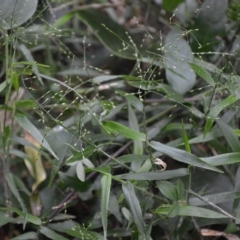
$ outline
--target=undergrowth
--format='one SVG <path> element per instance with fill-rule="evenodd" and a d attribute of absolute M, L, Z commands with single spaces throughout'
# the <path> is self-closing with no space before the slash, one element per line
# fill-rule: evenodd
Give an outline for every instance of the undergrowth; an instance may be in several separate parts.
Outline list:
<path fill-rule="evenodd" d="M 223 1 L 213 0 L 200 2 L 178 1 L 134 1 L 129 3 L 100 1 L 96 3 L 90 1 L 80 2 L 48 1 L 0 0 L 2 10 L 0 22 L 1 31 L 0 114 L 0 154 L 1 160 L 0 239 L 144 239 L 202 239 L 206 236 L 223 236 L 229 239 L 237 238 L 239 221 L 239 163 L 240 156 L 239 129 L 239 114 L 240 82 L 238 66 L 239 42 L 239 5 L 237 1 Z"/>

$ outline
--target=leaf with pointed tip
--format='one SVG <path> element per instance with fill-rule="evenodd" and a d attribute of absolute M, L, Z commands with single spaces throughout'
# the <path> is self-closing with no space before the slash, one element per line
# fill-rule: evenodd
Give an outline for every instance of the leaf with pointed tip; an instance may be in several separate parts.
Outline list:
<path fill-rule="evenodd" d="M 193 166 L 202 168 L 218 172 L 222 173 L 222 171 L 215 167 L 205 162 L 199 158 L 194 155 L 183 150 L 171 147 L 168 146 L 160 143 L 159 142 L 151 141 L 150 144 L 151 147 L 160 152 L 176 160 Z"/>

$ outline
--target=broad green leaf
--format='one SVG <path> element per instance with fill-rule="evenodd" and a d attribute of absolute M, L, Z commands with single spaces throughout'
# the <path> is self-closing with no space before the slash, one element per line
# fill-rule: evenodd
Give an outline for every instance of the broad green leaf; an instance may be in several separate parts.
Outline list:
<path fill-rule="evenodd" d="M 28 212 L 27 214 L 27 209 L 22 198 L 21 197 L 14 181 L 13 176 L 11 173 L 6 173 L 5 175 L 5 179 L 11 191 L 16 198 L 20 204 L 21 207 L 23 211 L 24 221 L 23 227 L 25 228 L 27 222 L 27 218 Z M 17 211 L 21 212 L 20 210 Z"/>
<path fill-rule="evenodd" d="M 149 172 L 131 173 L 129 173 L 118 175 L 115 176 L 122 179 L 137 180 L 147 180 L 151 181 L 156 180 L 165 180 L 174 178 L 178 177 L 182 177 L 188 175 L 188 169 L 184 168 L 179 168 L 181 169 L 163 171 Z"/>
<path fill-rule="evenodd" d="M 223 121 L 220 119 L 216 120 L 216 121 L 223 135 L 231 148 L 233 152 L 240 152 L 240 145 L 239 140 L 237 136 L 234 132 L 232 128 Z"/>
<path fill-rule="evenodd" d="M 128 184 L 123 184 L 122 187 L 126 200 L 130 208 L 132 215 L 132 216 L 137 227 L 139 232 L 144 239 L 148 239 L 146 231 L 145 226 L 143 219 L 142 211 L 140 205 L 140 203 L 135 193 L 133 185 L 129 182 L 126 183 Z"/>
<path fill-rule="evenodd" d="M 47 141 L 46 140 L 42 135 L 38 129 L 23 115 L 19 114 L 15 114 L 15 118 L 18 123 L 19 123 L 21 127 L 31 134 L 43 147 L 45 147 L 57 160 L 58 158 L 51 148 Z"/>
<path fill-rule="evenodd" d="M 220 219 L 224 218 L 228 218 L 228 216 L 222 214 L 211 210 L 194 206 L 180 206 L 179 209 L 179 216 L 199 217 L 204 218 L 220 218 Z M 159 206 L 154 212 L 154 213 L 162 215 L 167 215 L 169 211 L 170 207 L 171 206 Z"/>
<path fill-rule="evenodd" d="M 54 240 L 67 240 L 69 239 L 64 237 L 52 230 L 47 227 L 43 226 L 40 227 L 40 232 L 47 237 Z"/>
<path fill-rule="evenodd" d="M 26 217 L 27 222 L 33 223 L 33 224 L 37 225 L 41 225 L 42 223 L 41 219 L 31 214 L 27 214 Z M 23 217 L 25 217 L 25 213 L 20 210 L 16 208 L 11 207 L 9 208 L 1 208 L 0 206 L 0 210 L 10 211 L 14 212 L 20 216 Z"/>
<path fill-rule="evenodd" d="M 104 175 L 101 180 L 101 215 L 104 232 L 104 240 L 108 239 L 107 238 L 107 226 L 108 214 L 109 200 L 111 187 L 111 183 L 112 179 L 111 175 Z"/>
<path fill-rule="evenodd" d="M 110 121 L 106 121 L 102 123 L 105 129 L 106 130 L 112 133 L 117 133 L 124 136 L 125 137 L 133 140 L 146 141 L 146 136 L 145 134 L 134 130 L 130 128 L 116 122 Z"/>
<path fill-rule="evenodd" d="M 191 29 L 198 29 L 198 31 L 194 31 L 194 37 L 195 41 L 193 43 L 194 49 L 197 49 L 203 51 L 208 51 L 212 49 L 218 42 L 215 37 L 221 35 L 224 33 L 227 20 L 227 13 L 228 1 L 226 0 L 209 0 L 203 2 L 198 12 L 198 14 L 194 25 L 193 25 Z"/>
<path fill-rule="evenodd" d="M 207 117 L 207 121 L 205 125 L 204 134 L 205 136 L 208 133 L 211 128 L 213 124 L 213 123 L 219 114 L 222 110 L 238 100 L 240 98 L 231 94 L 230 96 L 218 103 L 213 107 L 211 109 Z"/>
<path fill-rule="evenodd" d="M 208 205 L 207 201 L 211 202 L 212 203 L 216 204 L 220 203 L 225 202 L 239 198 L 240 198 L 240 192 L 224 192 L 220 193 L 208 195 L 201 196 L 202 198 L 206 200 L 206 202 L 196 197 L 193 197 L 189 199 L 189 203 L 192 205 L 197 206 L 201 206 Z"/>
<path fill-rule="evenodd" d="M 211 157 L 201 158 L 203 161 L 208 163 L 212 165 L 213 166 L 219 166 L 231 164 L 235 163 L 239 163 L 240 161 L 240 152 L 235 152 L 237 153 L 230 153 L 222 154 Z"/>
<path fill-rule="evenodd" d="M 97 37 L 102 43 L 106 47 L 112 52 L 116 55 L 122 57 L 132 59 L 136 58 L 135 54 L 137 50 L 133 46 L 129 39 L 129 35 L 126 34 L 126 30 L 121 26 L 107 16 L 107 15 L 96 9 L 90 9 L 78 11 L 79 19 L 92 29 L 94 33 Z"/>
<path fill-rule="evenodd" d="M 178 195 L 176 186 L 172 183 L 167 181 L 157 181 L 157 186 L 159 190 L 160 190 L 163 195 L 171 200 L 176 201 L 178 200 Z"/>
<path fill-rule="evenodd" d="M 0 0 L 1 11 L 0 24 L 0 28 L 5 29 L 11 29 L 16 27 L 20 25 L 28 20 L 32 17 L 36 10 L 38 2 L 37 0 L 30 0 L 32 1 L 24 0 L 20 0 L 22 1 L 16 0 Z"/>
<path fill-rule="evenodd" d="M 176 92 L 180 94 L 184 94 L 190 90 L 191 90 L 194 85 L 196 81 L 196 75 L 189 65 L 188 63 L 191 62 L 193 57 L 191 49 L 189 45 L 183 37 L 182 38 L 183 32 L 176 27 L 173 27 L 166 37 L 165 41 L 164 52 L 164 56 L 166 68 L 166 76 L 167 80 L 172 87 Z"/>
<path fill-rule="evenodd" d="M 203 161 L 199 158 L 192 154 L 187 152 L 186 151 L 171 147 L 168 146 L 160 143 L 159 142 L 151 141 L 150 144 L 151 147 L 160 152 L 178 161 L 194 166 L 210 170 L 222 173 L 222 171 L 215 167 Z"/>
<path fill-rule="evenodd" d="M 204 68 L 203 67 L 193 63 L 189 63 L 189 64 L 196 74 L 197 74 L 210 85 L 214 87 L 215 86 L 215 82 L 210 73 Z"/>
<path fill-rule="evenodd" d="M 170 0 L 172 1 L 167 0 L 163 0 L 163 6 L 165 9 L 166 10 L 169 12 L 170 12 L 176 8 L 180 3 L 184 2 L 184 0 Z"/>
<path fill-rule="evenodd" d="M 37 239 L 37 233 L 35 232 L 29 232 L 22 234 L 10 239 L 11 240 L 30 240 Z"/>

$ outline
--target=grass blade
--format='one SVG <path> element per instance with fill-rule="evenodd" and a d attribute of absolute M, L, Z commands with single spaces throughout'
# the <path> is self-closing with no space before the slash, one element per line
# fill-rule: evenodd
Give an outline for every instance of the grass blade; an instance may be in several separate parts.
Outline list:
<path fill-rule="evenodd" d="M 205 162 L 199 158 L 194 155 L 183 150 L 178 149 L 159 143 L 160 142 L 151 141 L 150 144 L 151 147 L 160 152 L 176 160 L 193 166 L 202 168 L 218 172 L 222 173 L 222 171 L 215 167 Z"/>
<path fill-rule="evenodd" d="M 129 182 L 126 183 L 128 184 L 123 184 L 122 187 L 126 200 L 129 206 L 135 223 L 139 231 L 143 238 L 147 240 L 148 239 L 146 231 L 143 220 L 142 211 L 140 207 L 140 203 L 135 193 L 133 185 Z"/>
<path fill-rule="evenodd" d="M 111 175 L 107 174 L 109 175 L 104 175 L 101 180 L 101 187 L 102 191 L 101 196 L 101 213 L 102 221 L 104 232 L 104 240 L 108 239 L 107 238 L 107 225 L 108 213 L 108 209 L 110 193 L 112 179 Z"/>

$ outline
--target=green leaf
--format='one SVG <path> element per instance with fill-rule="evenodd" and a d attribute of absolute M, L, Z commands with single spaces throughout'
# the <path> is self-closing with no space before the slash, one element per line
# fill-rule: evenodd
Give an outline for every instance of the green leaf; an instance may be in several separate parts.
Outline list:
<path fill-rule="evenodd" d="M 188 175 L 188 169 L 184 168 L 179 168 L 181 169 L 163 171 L 151 172 L 130 173 L 129 173 L 118 175 L 115 176 L 122 179 L 137 180 L 147 180 L 151 181 L 156 180 L 165 180 L 174 178 L 178 177 L 182 177 Z"/>
<path fill-rule="evenodd" d="M 193 197 L 189 199 L 189 203 L 192 205 L 197 206 L 201 206 L 208 205 L 208 201 L 212 203 L 217 204 L 224 202 L 230 201 L 235 199 L 240 198 L 240 192 L 223 192 L 215 194 L 201 196 L 202 198 L 206 200 L 206 202 L 196 197 Z"/>
<path fill-rule="evenodd" d="M 110 162 L 110 165 L 118 164 L 118 162 L 123 163 L 127 163 L 131 162 L 130 163 L 134 161 L 139 161 L 141 162 L 146 160 L 150 157 L 146 155 L 145 155 L 127 154 L 129 155 L 124 155 L 117 158 L 116 157 L 117 162 L 114 161 Z"/>
<path fill-rule="evenodd" d="M 44 226 L 41 226 L 40 231 L 42 234 L 51 239 L 56 240 L 56 239 L 59 240 L 68 240 L 68 239 L 64 237 L 50 229 Z"/>
<path fill-rule="evenodd" d="M 180 3 L 184 2 L 184 0 L 169 0 L 171 1 L 167 0 L 163 0 L 163 6 L 165 9 L 166 10 L 169 12 L 170 12 L 176 8 Z"/>
<path fill-rule="evenodd" d="M 96 148 L 92 146 L 87 146 L 84 150 L 77 152 L 72 156 L 71 157 L 67 159 L 66 164 L 68 164 L 84 159 L 82 158 L 87 158 L 91 156 L 96 150 Z"/>
<path fill-rule="evenodd" d="M 117 133 L 121 135 L 125 136 L 125 137 L 133 140 L 146 141 L 146 136 L 145 134 L 134 130 L 116 122 L 110 121 L 106 121 L 102 123 L 104 127 L 108 132 Z"/>
<path fill-rule="evenodd" d="M 28 99 L 24 99 L 26 100 L 20 100 L 16 102 L 15 103 L 16 108 L 34 108 L 36 106 L 36 102 L 33 102 L 35 101 Z"/>
<path fill-rule="evenodd" d="M 70 14 L 66 14 L 56 20 L 52 26 L 54 28 L 58 28 L 65 24 L 66 23 L 73 18 L 74 14 L 72 13 L 68 13 Z"/>
<path fill-rule="evenodd" d="M 78 161 L 76 168 L 76 173 L 79 180 L 83 182 L 85 181 L 85 171 L 82 161 L 80 161 L 82 160 Z"/>
<path fill-rule="evenodd" d="M 104 240 L 108 239 L 107 238 L 107 228 L 108 210 L 109 200 L 111 187 L 111 183 L 112 179 L 111 175 L 104 175 L 101 180 L 101 190 L 102 188 L 101 197 L 101 215 L 104 232 Z"/>
<path fill-rule="evenodd" d="M 23 200 L 20 195 L 14 181 L 13 176 L 11 173 L 6 173 L 5 178 L 8 185 L 11 191 L 14 195 L 20 204 L 24 214 L 23 213 L 24 217 L 24 222 L 23 227 L 25 228 L 27 221 L 27 209 L 23 201 Z"/>
<path fill-rule="evenodd" d="M 40 144 L 44 147 L 58 160 L 58 158 L 51 148 L 47 141 L 46 140 L 42 135 L 38 129 L 23 115 L 19 114 L 17 114 L 14 116 L 16 120 L 20 125 L 20 126 L 31 134 Z"/>
<path fill-rule="evenodd" d="M 131 59 L 135 59 L 136 49 L 132 45 L 129 39 L 129 35 L 126 34 L 126 30 L 121 26 L 111 19 L 105 14 L 101 12 L 97 9 L 90 9 L 78 11 L 78 15 L 81 21 L 82 21 L 88 26 L 92 29 L 97 38 L 113 53 L 118 56 Z"/>
<path fill-rule="evenodd" d="M 36 65 L 34 65 L 35 61 L 30 50 L 25 46 L 27 45 L 21 44 L 17 47 L 20 49 L 27 60 L 32 63 L 32 70 L 36 76 L 39 82 L 43 85 L 43 83 L 42 78 L 38 69 Z"/>
<path fill-rule="evenodd" d="M 27 222 L 33 223 L 33 224 L 37 225 L 41 225 L 42 223 L 41 219 L 31 214 L 24 215 L 26 214 L 20 210 L 16 208 L 11 207 L 7 208 L 1 208 L 0 206 L 0 210 L 10 211 L 14 212 L 20 216 L 25 218 L 26 217 Z"/>
<path fill-rule="evenodd" d="M 132 216 L 140 234 L 141 234 L 144 239 L 148 239 L 144 223 L 143 218 L 142 211 L 140 205 L 140 203 L 135 193 L 133 185 L 129 182 L 126 183 L 128 184 L 123 184 L 122 187 L 126 200 L 130 208 L 132 215 Z"/>
<path fill-rule="evenodd" d="M 235 152 L 237 153 L 229 153 L 218 155 L 212 157 L 200 158 L 205 162 L 213 166 L 219 166 L 231 164 L 235 163 L 239 163 L 240 161 L 240 152 Z"/>
<path fill-rule="evenodd" d="M 0 28 L 5 29 L 11 29 L 16 27 L 20 25 L 28 20 L 32 17 L 36 10 L 38 2 L 37 0 L 30 0 L 32 1 L 24 0 L 19 1 L 17 0 L 0 0 L 1 12 L 0 24 Z"/>
<path fill-rule="evenodd" d="M 107 81 L 114 80 L 118 79 L 122 77 L 121 75 L 104 75 L 102 76 L 98 76 L 93 78 L 92 81 L 94 83 L 100 84 Z"/>
<path fill-rule="evenodd" d="M 181 179 L 179 179 L 177 183 L 177 190 L 178 196 L 178 200 L 181 200 L 183 198 L 185 189 L 184 186 L 184 185 Z"/>
<path fill-rule="evenodd" d="M 222 171 L 215 167 L 203 161 L 199 158 L 192 154 L 182 150 L 171 147 L 168 146 L 160 143 L 159 142 L 151 141 L 150 144 L 151 147 L 160 152 L 178 161 L 194 166 L 210 170 L 222 173 Z"/>
<path fill-rule="evenodd" d="M 200 66 L 195 63 L 189 63 L 189 64 L 196 74 L 197 74 L 210 85 L 214 87 L 216 83 L 215 82 L 211 75 L 206 69 L 201 66 Z"/>
<path fill-rule="evenodd" d="M 220 102 L 213 107 L 211 109 L 207 117 L 208 118 L 206 124 L 205 123 L 204 135 L 206 135 L 212 127 L 213 123 L 221 111 L 227 107 L 228 106 L 235 102 L 240 98 L 231 94 L 230 96 Z"/>
<path fill-rule="evenodd" d="M 65 230 L 64 232 L 69 235 L 75 237 L 79 238 L 80 239 L 84 239 L 99 240 L 103 240 L 102 236 L 100 234 L 87 230 L 83 228 L 81 228 L 78 226 L 76 227 L 71 230 L 69 229 L 70 230 Z"/>
<path fill-rule="evenodd" d="M 167 216 L 171 218 L 172 217 L 178 216 L 179 215 L 180 207 L 178 202 L 176 201 L 175 201 L 170 208 L 168 212 Z"/>
<path fill-rule="evenodd" d="M 191 62 L 193 57 L 191 49 L 185 39 L 182 37 L 183 33 L 181 30 L 176 27 L 173 27 L 166 37 L 165 41 L 164 52 L 164 56 L 166 68 L 166 76 L 167 80 L 172 87 L 176 92 L 180 94 L 184 94 L 190 90 L 191 90 L 194 85 L 196 81 L 196 74 L 192 70 L 188 63 Z"/>
<path fill-rule="evenodd" d="M 35 232 L 29 232 L 22 234 L 10 239 L 11 240 L 30 240 L 37 239 L 37 233 Z"/>
<path fill-rule="evenodd" d="M 217 212 L 203 208 L 192 206 L 180 206 L 178 215 L 181 216 L 197 217 L 206 218 L 210 218 L 217 219 L 228 218 L 227 216 Z M 154 212 L 154 213 L 162 215 L 168 215 L 168 214 L 170 207 L 171 206 L 159 206 Z"/>
<path fill-rule="evenodd" d="M 227 15 L 228 1 L 226 0 L 209 0 L 203 2 L 198 12 L 197 18 L 194 25 L 190 28 L 193 29 L 198 29 L 198 31 L 194 31 L 194 39 L 196 39 L 197 40 L 193 42 L 193 46 L 195 50 L 196 49 L 203 51 L 208 51 L 212 49 L 219 41 L 215 40 L 217 35 L 218 36 L 223 34 L 225 30 L 225 26 L 227 22 Z"/>
<path fill-rule="evenodd" d="M 179 200 L 178 199 L 177 189 L 175 185 L 170 182 L 166 181 L 157 181 L 157 186 L 163 195 L 171 200 L 175 201 Z"/>
<path fill-rule="evenodd" d="M 191 149 L 188 138 L 187 133 L 186 133 L 183 121 L 182 122 L 182 129 L 184 142 L 185 144 L 185 148 L 187 152 L 191 153 Z"/>
<path fill-rule="evenodd" d="M 139 132 L 139 126 L 138 121 L 136 115 L 131 106 L 129 102 L 128 107 L 128 115 L 129 123 L 129 127 L 137 132 Z M 133 153 L 135 154 L 139 154 L 139 155 L 143 154 L 143 145 L 142 141 L 137 140 L 133 140 Z"/>
<path fill-rule="evenodd" d="M 220 119 L 216 120 L 216 121 L 222 133 L 232 150 L 232 151 L 236 152 L 240 152 L 240 145 L 239 140 L 237 136 L 234 132 L 232 128 L 228 126 L 225 122 Z"/>

